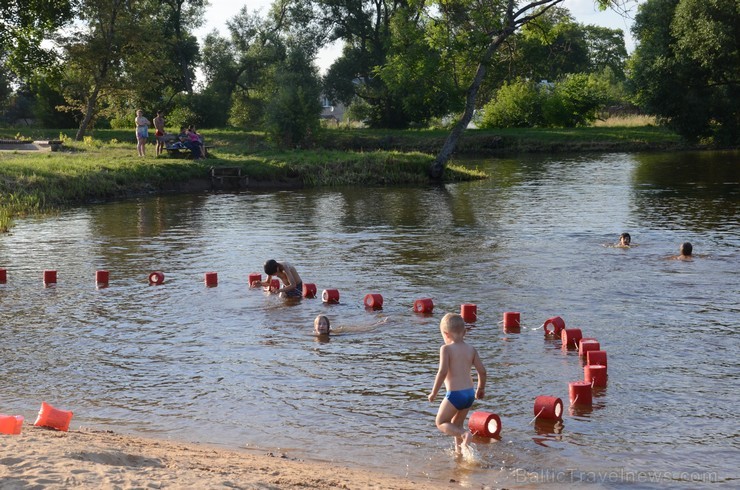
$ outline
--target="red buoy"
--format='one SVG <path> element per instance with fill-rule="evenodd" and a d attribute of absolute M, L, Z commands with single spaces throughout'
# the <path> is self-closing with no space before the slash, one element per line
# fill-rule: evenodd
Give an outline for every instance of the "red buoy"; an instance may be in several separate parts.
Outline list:
<path fill-rule="evenodd" d="M 584 380 L 590 384 L 594 387 L 605 387 L 607 383 L 607 370 L 606 366 L 600 365 L 584 365 Z"/>
<path fill-rule="evenodd" d="M 570 405 L 592 406 L 592 388 L 590 382 L 582 381 L 578 381 L 569 383 L 569 395 Z"/>
<path fill-rule="evenodd" d="M 327 289 L 322 291 L 322 301 L 325 303 L 334 304 L 339 303 L 340 296 L 338 289 Z"/>
<path fill-rule="evenodd" d="M 503 317 L 503 327 L 506 329 L 516 329 L 520 328 L 520 312 L 504 312 Z"/>
<path fill-rule="evenodd" d="M 205 285 L 208 287 L 214 287 L 218 285 L 218 277 L 217 272 L 206 272 L 204 278 Z"/>
<path fill-rule="evenodd" d="M 594 339 L 581 339 L 579 343 L 579 356 L 586 356 L 586 353 L 590 351 L 596 351 L 600 350 L 600 345 L 598 341 Z"/>
<path fill-rule="evenodd" d="M 588 351 L 586 354 L 586 364 L 591 365 L 600 365 L 607 366 L 607 352 L 603 350 L 596 350 L 594 351 Z"/>
<path fill-rule="evenodd" d="M 53 428 L 62 431 L 68 431 L 69 426 L 73 416 L 73 412 L 71 411 L 60 410 L 45 402 L 42 402 L 41 408 L 34 424 L 36 426 Z"/>
<path fill-rule="evenodd" d="M 311 283 L 304 283 L 302 289 L 302 296 L 305 298 L 315 298 L 317 293 L 317 289 L 315 284 Z"/>
<path fill-rule="evenodd" d="M 382 309 L 383 305 L 383 298 L 381 294 L 374 293 L 370 293 L 365 295 L 364 300 L 364 304 L 366 308 L 375 310 Z"/>
<path fill-rule="evenodd" d="M 104 287 L 108 285 L 109 281 L 109 271 L 105 270 L 97 270 L 95 274 L 95 280 L 98 287 Z"/>
<path fill-rule="evenodd" d="M 419 313 L 432 313 L 434 306 L 432 298 L 421 298 L 423 299 L 418 299 L 414 301 L 414 305 L 413 306 L 414 312 Z"/>
<path fill-rule="evenodd" d="M 7 282 L 7 273 L 6 269 L 0 268 L 0 284 L 3 284 Z"/>
<path fill-rule="evenodd" d="M 250 273 L 248 276 L 248 283 L 250 287 L 255 287 L 255 283 L 260 282 L 261 282 L 261 274 L 257 273 Z"/>
<path fill-rule="evenodd" d="M 561 420 L 563 412 L 563 404 L 561 399 L 556 397 L 548 396 L 539 396 L 535 399 L 534 408 L 534 412 L 535 418 L 553 420 Z"/>
<path fill-rule="evenodd" d="M 4 434 L 13 435 L 17 435 L 21 433 L 22 426 L 24 419 L 24 417 L 20 415 L 11 416 L 9 415 L 0 414 L 0 433 Z"/>
<path fill-rule="evenodd" d="M 272 293 L 277 293 L 280 288 L 280 280 L 278 279 L 271 279 L 269 286 L 269 291 Z"/>
<path fill-rule="evenodd" d="M 471 433 L 478 436 L 493 438 L 498 437 L 501 430 L 501 422 L 499 416 L 493 413 L 482 411 L 476 411 L 471 414 L 468 425 Z"/>
<path fill-rule="evenodd" d="M 44 270 L 43 273 L 43 280 L 44 284 L 52 284 L 57 282 L 57 271 L 55 270 Z"/>
<path fill-rule="evenodd" d="M 461 311 L 460 315 L 461 315 L 465 323 L 474 323 L 477 319 L 477 306 L 474 304 L 461 304 Z"/>
<path fill-rule="evenodd" d="M 555 338 L 560 337 L 561 333 L 565 328 L 565 322 L 561 317 L 557 316 L 547 319 L 543 325 L 544 331 L 544 336 L 554 336 Z M 548 329 L 552 326 L 552 330 Z"/>
<path fill-rule="evenodd" d="M 165 276 L 164 276 L 163 272 L 159 271 L 155 271 L 150 273 L 148 278 L 150 285 L 160 285 L 164 283 Z"/>
<path fill-rule="evenodd" d="M 580 329 L 563 329 L 561 332 L 561 340 L 563 348 L 577 348 L 578 344 L 582 337 L 582 333 Z"/>

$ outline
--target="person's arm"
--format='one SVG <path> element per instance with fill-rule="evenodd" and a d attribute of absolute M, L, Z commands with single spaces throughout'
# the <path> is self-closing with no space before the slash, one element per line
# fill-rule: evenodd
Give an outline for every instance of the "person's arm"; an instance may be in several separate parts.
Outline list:
<path fill-rule="evenodd" d="M 478 381 L 475 398 L 477 399 L 482 399 L 485 395 L 485 389 L 487 377 L 487 373 L 477 352 L 474 348 L 474 353 L 473 364 L 476 370 L 478 377 Z"/>
<path fill-rule="evenodd" d="M 429 401 L 433 402 L 437 395 L 439 390 L 447 376 L 449 369 L 449 363 L 447 354 L 446 350 L 446 345 L 440 346 L 440 358 L 438 371 L 436 376 L 432 390 L 428 396 Z"/>

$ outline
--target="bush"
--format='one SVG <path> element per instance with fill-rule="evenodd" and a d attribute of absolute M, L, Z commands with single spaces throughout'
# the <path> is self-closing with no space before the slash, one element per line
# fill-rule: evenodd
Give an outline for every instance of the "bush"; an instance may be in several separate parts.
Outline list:
<path fill-rule="evenodd" d="M 481 120 L 481 127 L 485 128 L 498 127 L 533 127 L 542 124 L 542 107 L 543 97 L 541 91 L 546 93 L 547 89 L 541 90 L 535 82 L 520 80 L 510 84 L 506 82 L 498 91 L 495 96 L 483 109 L 484 114 Z"/>

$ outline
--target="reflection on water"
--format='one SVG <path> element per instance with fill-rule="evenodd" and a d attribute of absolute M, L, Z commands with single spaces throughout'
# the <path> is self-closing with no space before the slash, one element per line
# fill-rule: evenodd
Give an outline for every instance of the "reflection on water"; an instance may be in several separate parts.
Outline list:
<path fill-rule="evenodd" d="M 0 286 L 2 383 L 0 412 L 33 416 L 42 400 L 75 412 L 73 423 L 234 446 L 278 447 L 298 456 L 340 461 L 477 487 L 556 482 L 600 481 L 592 475 L 615 471 L 664 472 L 673 484 L 701 485 L 692 472 L 727 482 L 737 477 L 738 329 L 738 205 L 740 169 L 738 153 L 611 155 L 476 161 L 494 176 L 488 181 L 425 188 L 339 189 L 156 197 L 76 209 L 54 219 L 22 221 L 10 234 L 0 236 L 0 266 L 8 269 L 8 283 Z M 440 342 L 438 323 L 444 311 L 458 311 L 462 302 L 478 305 L 478 319 L 467 334 L 490 371 L 487 397 L 474 408 L 499 413 L 503 427 L 500 440 L 476 440 L 481 465 L 464 465 L 450 456 L 451 440 L 433 427 L 437 405 L 425 400 L 436 372 Z M 609 354 L 609 385 L 595 392 L 592 408 L 566 410 L 564 422 L 550 426 L 531 422 L 534 397 L 546 394 L 568 400 L 568 382 L 584 379 L 578 352 L 561 350 L 559 342 L 543 340 L 541 323 L 556 314 L 598 341 Z M 317 299 L 290 304 L 247 286 L 247 276 L 272 257 L 293 261 L 305 281 L 340 290 L 339 305 L 324 305 Z M 311 335 L 314 316 L 329 315 L 335 335 L 326 343 Z M 664 260 L 688 240 L 704 258 L 688 262 Z M 521 331 L 504 333 L 499 322 L 504 311 L 521 311 Z M 415 298 L 434 298 L 434 315 L 416 315 L 410 310 Z M 366 311 L 362 297 L 369 292 L 384 294 L 384 310 Z M 604 248 L 628 230 L 636 248 Z M 44 289 L 40 281 L 43 269 L 58 270 L 58 284 Z M 94 288 L 96 269 L 110 270 L 109 288 Z M 165 284 L 149 287 L 146 278 L 153 269 L 165 272 Z M 204 272 L 218 271 L 218 287 L 204 287 Z"/>

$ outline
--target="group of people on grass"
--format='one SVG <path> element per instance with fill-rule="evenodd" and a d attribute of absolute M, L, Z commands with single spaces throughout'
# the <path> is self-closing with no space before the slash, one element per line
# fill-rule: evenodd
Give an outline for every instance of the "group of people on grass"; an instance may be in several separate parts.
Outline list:
<path fill-rule="evenodd" d="M 194 159 L 206 158 L 206 151 L 203 136 L 197 132 L 196 128 L 192 125 L 187 127 L 182 126 L 176 140 L 169 146 L 167 146 L 167 141 L 173 139 L 166 134 L 165 125 L 165 120 L 161 111 L 157 111 L 157 116 L 154 118 L 153 123 L 155 129 L 156 147 L 156 155 L 160 156 L 165 149 L 178 149 L 185 148 L 190 150 L 191 154 Z M 135 120 L 138 156 L 142 157 L 145 156 L 145 150 L 148 139 L 148 134 L 149 128 L 153 124 L 143 114 L 143 110 L 137 110 Z"/>

